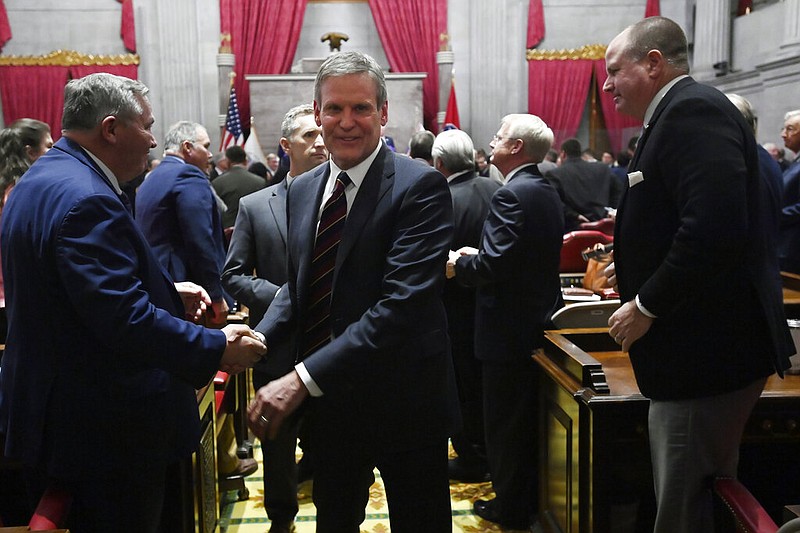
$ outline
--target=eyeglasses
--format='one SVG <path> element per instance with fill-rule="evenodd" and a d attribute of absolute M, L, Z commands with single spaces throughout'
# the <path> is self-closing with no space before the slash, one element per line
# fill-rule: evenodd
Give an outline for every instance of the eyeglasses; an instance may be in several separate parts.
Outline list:
<path fill-rule="evenodd" d="M 496 142 L 494 143 L 500 142 L 506 140 L 511 140 L 515 138 L 509 137 L 502 137 L 495 134 L 494 136 L 493 134 L 492 142 Z"/>

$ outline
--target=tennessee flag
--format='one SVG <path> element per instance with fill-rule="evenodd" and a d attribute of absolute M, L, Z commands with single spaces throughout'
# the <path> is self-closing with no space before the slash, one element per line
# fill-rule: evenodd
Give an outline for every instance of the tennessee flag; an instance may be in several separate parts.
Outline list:
<path fill-rule="evenodd" d="M 460 122 L 457 105 L 454 81 L 451 78 L 451 86 L 445 115 L 444 124 L 451 124 L 460 130 Z"/>
<path fill-rule="evenodd" d="M 221 152 L 233 145 L 243 146 L 244 142 L 244 138 L 242 129 L 241 120 L 235 88 L 232 86 L 230 92 L 229 102 L 226 119 L 225 127 L 222 138 L 220 149 Z"/>
<path fill-rule="evenodd" d="M 266 165 L 266 159 L 257 136 L 255 125 L 253 124 L 251 118 L 251 126 L 250 133 L 244 145 L 244 149 L 251 163 L 256 162 L 260 162 Z"/>

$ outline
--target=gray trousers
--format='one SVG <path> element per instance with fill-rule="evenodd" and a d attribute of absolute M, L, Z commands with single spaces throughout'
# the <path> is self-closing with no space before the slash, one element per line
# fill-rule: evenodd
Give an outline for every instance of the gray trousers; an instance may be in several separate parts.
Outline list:
<path fill-rule="evenodd" d="M 657 506 L 657 514 L 654 533 L 707 533 L 713 531 L 713 504 L 710 480 L 717 476 L 736 477 L 739 457 L 739 448 L 745 424 L 763 389 L 766 379 L 760 379 L 743 388 L 716 396 L 677 401 L 651 401 L 649 412 L 649 433 Z"/>

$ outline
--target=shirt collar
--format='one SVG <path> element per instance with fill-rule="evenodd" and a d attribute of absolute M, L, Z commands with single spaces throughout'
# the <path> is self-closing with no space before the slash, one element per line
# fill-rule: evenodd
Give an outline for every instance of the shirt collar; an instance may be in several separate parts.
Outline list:
<path fill-rule="evenodd" d="M 345 171 L 356 189 L 358 189 L 363 181 L 369 169 L 376 158 L 383 144 L 379 142 L 374 150 L 365 160 Z M 328 181 L 328 186 L 331 191 L 341 170 L 334 162 L 332 158 L 329 159 L 330 169 L 330 175 Z"/>
<path fill-rule="evenodd" d="M 671 88 L 681 80 L 689 76 L 685 74 L 677 77 L 671 80 L 658 91 L 648 107 L 644 117 L 644 126 L 645 128 L 649 127 L 649 123 L 659 103 Z"/>
<path fill-rule="evenodd" d="M 517 173 L 522 169 L 529 166 L 534 165 L 536 164 L 534 163 L 527 162 L 522 165 L 519 166 L 510 171 L 506 177 L 505 175 L 504 183 L 506 183 L 512 179 L 515 175 Z"/>
<path fill-rule="evenodd" d="M 89 157 L 98 165 L 105 176 L 108 179 L 117 195 L 120 195 L 122 192 L 118 180 L 114 174 L 107 165 L 104 164 L 100 159 L 87 149 L 84 147 L 82 147 Z"/>
<path fill-rule="evenodd" d="M 449 183 L 460 176 L 461 176 L 470 172 L 470 170 L 464 170 L 452 174 L 446 178 L 448 183 Z"/>

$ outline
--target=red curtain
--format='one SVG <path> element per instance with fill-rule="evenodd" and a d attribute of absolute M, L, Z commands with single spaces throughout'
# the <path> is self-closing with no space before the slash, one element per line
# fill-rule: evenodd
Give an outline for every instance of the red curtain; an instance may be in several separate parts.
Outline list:
<path fill-rule="evenodd" d="M 136 43 L 135 28 L 133 4 L 133 0 L 118 0 L 122 5 L 121 29 L 120 33 L 125 47 L 129 52 L 136 53 Z"/>
<path fill-rule="evenodd" d="M 602 88 L 607 76 L 605 61 L 603 58 L 594 62 L 594 71 L 597 84 L 597 89 L 600 94 L 600 98 L 601 106 L 610 144 L 615 156 L 624 146 L 625 148 L 630 137 L 637 135 L 642 125 L 641 121 L 629 116 L 617 112 L 613 100 L 613 96 L 609 93 L 603 92 Z"/>
<path fill-rule="evenodd" d="M 647 0 L 645 12 L 645 18 L 653 16 L 660 16 L 660 4 L 659 0 Z"/>
<path fill-rule="evenodd" d="M 221 32 L 231 34 L 232 48 L 235 58 L 235 85 L 241 115 L 246 118 L 245 123 L 249 124 L 250 110 L 250 101 L 249 88 L 245 76 L 249 74 L 284 74 L 289 72 L 296 51 L 306 7 L 308 0 L 220 0 Z"/>
<path fill-rule="evenodd" d="M 535 48 L 543 39 L 545 35 L 545 23 L 542 2 L 542 0 L 530 0 L 528 21 L 527 48 Z"/>
<path fill-rule="evenodd" d="M 579 127 L 586 102 L 592 74 L 592 61 L 587 59 L 578 59 L 574 60 L 529 60 L 529 112 L 542 118 L 553 131 L 555 136 L 554 147 L 558 147 L 563 140 L 575 136 Z"/>
<path fill-rule="evenodd" d="M 737 16 L 742 16 L 748 14 L 752 9 L 752 0 L 739 0 L 738 5 L 737 12 Z"/>
<path fill-rule="evenodd" d="M 7 16 L 7 12 L 3 0 L 0 0 L 0 52 L 7 41 L 11 39 L 12 35 L 9 21 Z"/>
<path fill-rule="evenodd" d="M 138 65 L 93 65 L 87 66 L 81 65 L 79 66 L 71 66 L 69 69 L 70 78 L 75 79 L 81 78 L 93 73 L 102 72 L 108 73 L 133 79 L 138 79 Z"/>
<path fill-rule="evenodd" d="M 428 74 L 423 83 L 423 116 L 426 129 L 434 132 L 438 131 L 436 116 L 439 109 L 439 90 L 438 67 L 436 60 L 436 53 L 439 49 L 440 35 L 447 32 L 447 0 L 369 0 L 371 11 L 392 72 L 398 73 L 409 72 L 423 72 Z"/>
<path fill-rule="evenodd" d="M 40 120 L 50 125 L 53 140 L 58 139 L 61 135 L 61 120 L 63 109 L 63 93 L 68 77 L 69 71 L 68 67 L 48 66 L 0 66 L 0 95 L 2 99 L 4 120 L 7 125 L 16 119 L 26 117 Z"/>

